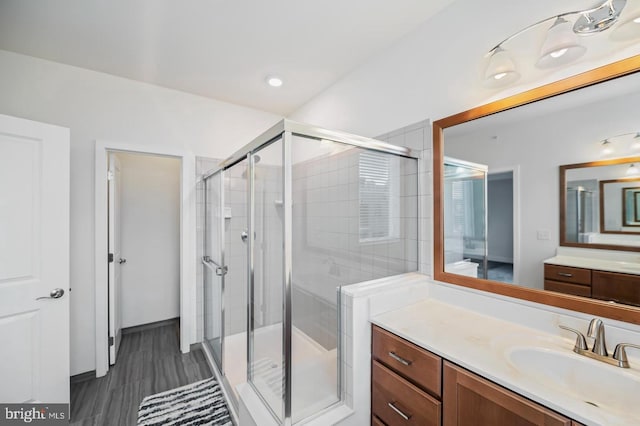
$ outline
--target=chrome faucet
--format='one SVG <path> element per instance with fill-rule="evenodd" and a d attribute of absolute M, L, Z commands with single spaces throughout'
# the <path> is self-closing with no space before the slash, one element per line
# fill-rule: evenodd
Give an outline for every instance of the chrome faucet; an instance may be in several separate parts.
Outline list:
<path fill-rule="evenodd" d="M 626 348 L 629 347 L 640 349 L 640 345 L 625 343 L 618 344 L 615 349 L 612 357 L 609 356 L 606 346 L 604 325 L 601 319 L 594 318 L 590 322 L 587 333 L 587 336 L 594 339 L 593 348 L 589 350 L 585 336 L 579 331 L 559 324 L 560 328 L 576 333 L 577 336 L 573 351 L 578 354 L 623 368 L 629 368 L 629 363 L 626 354 Z"/>
<path fill-rule="evenodd" d="M 604 325 L 601 319 L 594 318 L 590 322 L 588 329 L 587 336 L 594 339 L 594 343 L 592 348 L 592 352 L 597 355 L 604 356 L 608 356 L 608 352 L 606 346 Z"/>

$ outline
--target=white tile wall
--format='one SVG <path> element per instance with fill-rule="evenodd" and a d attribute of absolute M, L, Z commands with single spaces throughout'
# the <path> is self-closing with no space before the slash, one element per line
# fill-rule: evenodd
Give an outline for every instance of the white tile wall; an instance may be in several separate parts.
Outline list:
<path fill-rule="evenodd" d="M 379 136 L 376 138 L 393 144 L 407 147 L 418 153 L 420 157 L 418 168 L 419 177 L 418 182 L 418 190 L 419 216 L 417 237 L 419 242 L 419 251 L 420 255 L 419 270 L 428 277 L 433 277 L 432 251 L 433 241 L 432 234 L 433 224 L 432 217 L 433 203 L 432 190 L 433 186 L 432 171 L 432 130 L 430 120 L 425 120 Z"/>

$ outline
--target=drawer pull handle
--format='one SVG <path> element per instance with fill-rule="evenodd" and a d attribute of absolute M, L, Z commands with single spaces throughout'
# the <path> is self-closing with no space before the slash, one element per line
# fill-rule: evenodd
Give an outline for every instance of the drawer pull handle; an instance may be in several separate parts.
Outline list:
<path fill-rule="evenodd" d="M 574 275 L 570 273 L 568 273 L 558 272 L 559 277 L 560 276 L 567 277 L 571 277 Z"/>
<path fill-rule="evenodd" d="M 388 402 L 388 406 L 393 410 L 405 420 L 408 421 L 411 417 L 411 415 L 408 415 L 395 406 L 395 402 Z"/>
<path fill-rule="evenodd" d="M 407 360 L 401 357 L 394 353 L 394 352 L 391 351 L 387 354 L 391 357 L 397 361 L 405 365 L 406 366 L 410 366 L 412 363 L 412 361 Z"/>

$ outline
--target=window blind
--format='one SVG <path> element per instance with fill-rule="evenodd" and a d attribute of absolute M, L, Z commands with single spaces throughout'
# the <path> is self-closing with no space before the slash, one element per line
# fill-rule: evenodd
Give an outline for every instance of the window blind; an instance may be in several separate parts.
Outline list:
<path fill-rule="evenodd" d="M 390 155 L 371 152 L 361 152 L 359 156 L 359 231 L 360 241 L 372 241 L 393 238 L 394 224 L 395 217 L 393 204 L 394 194 L 394 174 L 392 168 L 393 163 Z"/>

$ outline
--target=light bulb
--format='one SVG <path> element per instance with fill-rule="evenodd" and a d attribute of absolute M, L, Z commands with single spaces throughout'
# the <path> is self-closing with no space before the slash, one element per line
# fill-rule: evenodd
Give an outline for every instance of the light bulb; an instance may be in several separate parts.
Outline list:
<path fill-rule="evenodd" d="M 276 76 L 268 76 L 266 80 L 267 84 L 268 84 L 273 87 L 279 87 L 283 85 L 283 80 L 280 78 Z"/>
<path fill-rule="evenodd" d="M 640 24 L 640 16 L 636 18 L 632 21 L 635 23 L 636 23 Z"/>
<path fill-rule="evenodd" d="M 505 72 L 500 73 L 496 74 L 493 76 L 495 80 L 499 80 L 506 76 L 508 74 Z"/>
<path fill-rule="evenodd" d="M 558 58 L 567 53 L 568 49 L 569 48 L 563 48 L 549 53 L 550 56 L 554 58 Z"/>

